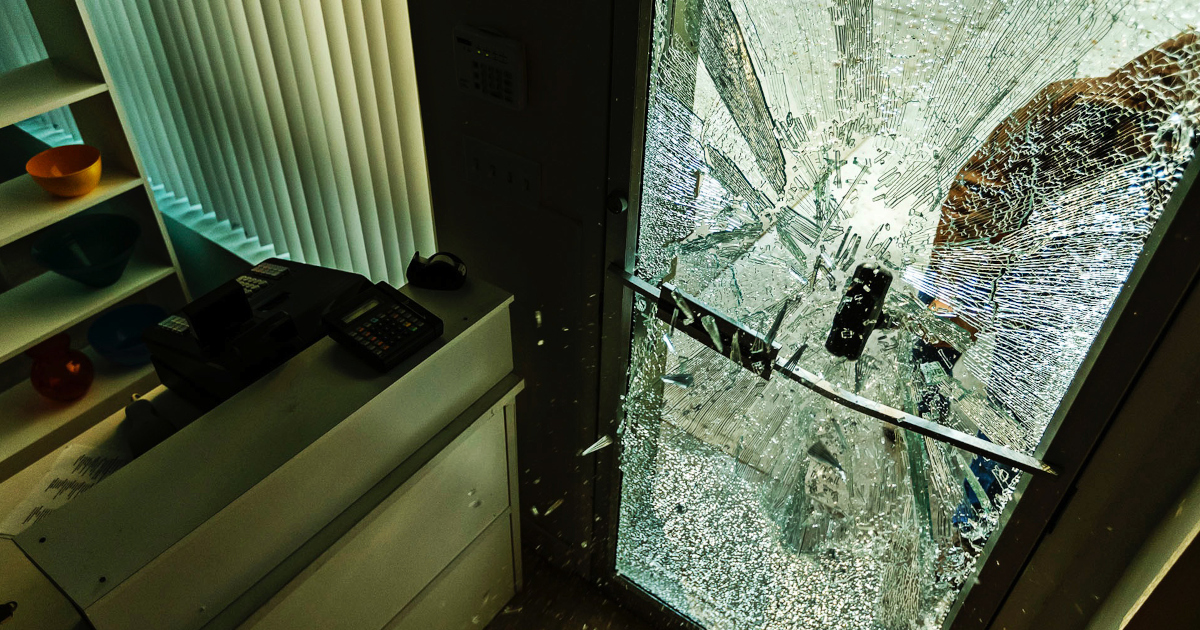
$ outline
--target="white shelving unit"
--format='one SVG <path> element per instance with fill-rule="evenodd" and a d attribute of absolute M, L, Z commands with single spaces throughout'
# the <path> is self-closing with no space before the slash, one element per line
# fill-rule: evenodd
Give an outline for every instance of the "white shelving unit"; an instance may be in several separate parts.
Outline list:
<path fill-rule="evenodd" d="M 131 261 L 118 283 L 99 289 L 82 289 L 79 283 L 53 273 L 46 273 L 0 295 L 0 321 L 6 322 L 4 333 L 0 338 L 0 361 L 11 359 L 28 348 L 101 312 L 161 280 L 171 277 L 175 272 L 170 266 L 158 264 L 141 259 Z"/>
<path fill-rule="evenodd" d="M 101 55 L 86 8 L 75 0 L 26 0 L 50 58 L 0 74 L 0 128 L 69 105 L 84 142 L 101 150 L 103 176 L 99 186 L 87 195 L 66 200 L 48 195 L 27 174 L 0 183 L 0 248 L 11 248 L 4 259 L 28 255 L 29 236 L 106 201 L 106 211 L 123 214 L 137 221 L 142 229 L 135 254 L 118 283 L 97 290 L 48 271 L 0 293 L 0 365 L 15 366 L 24 351 L 56 334 L 71 329 L 74 348 L 83 345 L 86 324 L 107 310 L 126 301 L 153 301 L 172 311 L 186 302 L 189 296 L 152 192 L 144 176 L 136 146 L 125 125 L 126 118 Z M 0 393 L 0 483 L 73 440 L 126 404 L 133 393 L 143 393 L 158 384 L 152 367 L 120 368 L 86 349 L 96 369 L 96 378 L 86 397 L 72 403 L 58 403 L 41 398 L 25 380 Z"/>
<path fill-rule="evenodd" d="M 0 394 L 0 409 L 5 410 L 0 416 L 0 476 L 7 478 L 18 473 L 26 466 L 39 460 L 43 454 L 56 450 L 109 415 L 103 405 L 80 406 L 76 403 L 64 403 L 48 400 L 37 393 L 29 382 L 24 382 Z M 158 384 L 152 366 L 120 367 L 107 363 L 88 348 L 85 352 L 91 359 L 96 369 L 95 379 L 87 395 L 95 400 L 126 399 L 134 393 L 144 393 Z"/>
<path fill-rule="evenodd" d="M 95 79 L 51 59 L 46 59 L 0 75 L 0 84 L 3 88 L 4 100 L 0 102 L 0 126 L 7 126 L 107 91 L 109 86 L 104 81 Z"/>
<path fill-rule="evenodd" d="M 141 177 L 114 168 L 103 170 L 100 182 L 96 189 L 84 196 L 67 199 L 55 198 L 48 195 L 33 180 L 31 176 L 25 175 L 0 183 L 0 208 L 5 208 L 0 229 L 0 246 L 5 245 L 123 193 L 138 187 L 143 181 Z"/>

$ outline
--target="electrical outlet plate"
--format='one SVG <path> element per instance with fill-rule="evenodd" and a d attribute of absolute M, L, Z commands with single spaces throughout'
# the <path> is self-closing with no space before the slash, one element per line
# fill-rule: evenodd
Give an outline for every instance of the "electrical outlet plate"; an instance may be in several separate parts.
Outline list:
<path fill-rule="evenodd" d="M 525 48 L 521 42 L 492 33 L 459 24 L 454 30 L 456 77 L 459 90 L 515 110 L 524 109 L 526 100 Z"/>
<path fill-rule="evenodd" d="M 535 207 L 539 203 L 540 183 L 540 164 L 514 154 L 505 150 L 472 137 L 464 135 L 462 139 L 462 156 L 466 179 L 478 188 L 496 197 Z"/>

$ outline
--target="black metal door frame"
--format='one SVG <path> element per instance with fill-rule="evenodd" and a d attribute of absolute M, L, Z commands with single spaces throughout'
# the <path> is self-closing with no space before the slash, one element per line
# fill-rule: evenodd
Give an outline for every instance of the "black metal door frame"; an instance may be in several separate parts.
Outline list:
<path fill-rule="evenodd" d="M 976 579 L 961 592 L 945 621 L 946 630 L 980 630 L 989 627 L 1043 537 L 1051 530 L 1078 477 L 1200 271 L 1200 190 L 1192 186 L 1200 169 L 1200 159 L 1192 159 L 1051 422 L 1034 456 L 1055 467 L 1059 475 L 1025 475 L 1018 486 L 1019 500 L 1009 502 L 976 570 Z M 637 237 L 648 100 L 654 0 L 614 0 L 613 6 L 605 260 L 616 268 L 632 271 Z M 599 584 L 625 604 L 661 627 L 701 628 L 616 571 L 615 564 L 621 485 L 618 446 L 597 452 L 597 477 L 593 487 L 595 511 L 594 540 L 600 545 L 593 557 L 592 574 Z M 633 293 L 615 273 L 607 273 L 604 281 L 597 435 L 614 435 L 623 416 L 622 397 L 626 392 L 632 329 Z"/>

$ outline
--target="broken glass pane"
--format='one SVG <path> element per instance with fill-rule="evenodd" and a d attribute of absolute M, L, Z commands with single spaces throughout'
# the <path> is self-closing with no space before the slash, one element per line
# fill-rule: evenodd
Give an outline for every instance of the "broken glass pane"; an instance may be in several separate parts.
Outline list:
<path fill-rule="evenodd" d="M 1200 47 L 1196 40 L 1197 8 L 1178 0 L 954 1 L 656 0 L 636 273 L 649 282 L 664 280 L 783 346 L 783 357 L 849 391 L 1024 453 L 1033 453 L 1193 154 L 1200 115 Z M 621 444 L 623 476 L 618 571 L 709 628 L 906 628 L 939 626 L 971 573 L 1020 476 L 1008 467 L 872 420 L 778 377 L 766 381 L 637 310 Z M 890 271 L 890 288 L 854 298 L 880 301 L 879 314 L 861 322 L 863 353 L 853 361 L 826 351 L 834 317 L 860 264 Z"/>

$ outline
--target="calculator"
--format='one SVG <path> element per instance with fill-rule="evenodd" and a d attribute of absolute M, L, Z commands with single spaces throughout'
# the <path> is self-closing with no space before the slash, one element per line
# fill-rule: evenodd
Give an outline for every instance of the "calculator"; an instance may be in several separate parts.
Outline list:
<path fill-rule="evenodd" d="M 381 371 L 387 371 L 443 334 L 443 321 L 385 282 L 379 282 L 366 291 L 335 305 L 323 318 L 329 336 L 350 350 L 363 361 Z"/>

